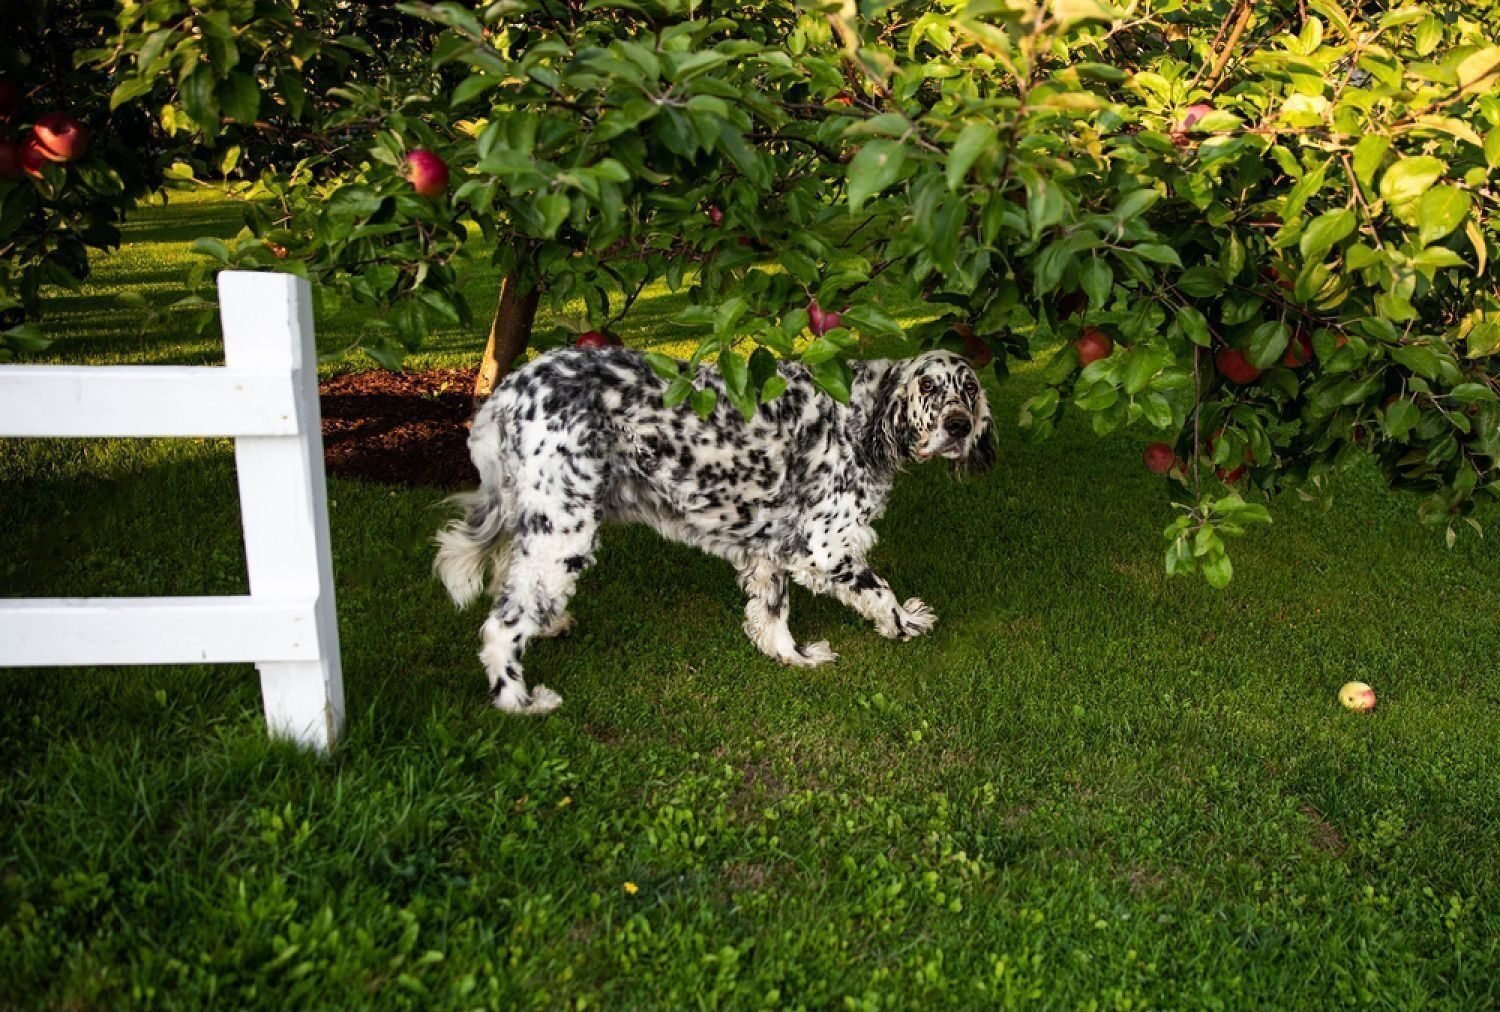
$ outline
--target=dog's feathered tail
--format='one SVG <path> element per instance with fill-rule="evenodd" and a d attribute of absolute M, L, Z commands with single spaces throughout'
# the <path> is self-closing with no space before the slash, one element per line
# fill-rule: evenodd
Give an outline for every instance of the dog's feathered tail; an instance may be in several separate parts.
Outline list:
<path fill-rule="evenodd" d="M 453 496 L 448 501 L 463 509 L 463 516 L 451 522 L 438 532 L 435 538 L 438 547 L 433 568 L 458 608 L 463 608 L 476 599 L 485 589 L 487 568 L 493 567 L 492 582 L 498 584 L 504 577 L 509 553 L 502 550 L 513 530 L 514 492 L 504 461 L 504 413 L 496 403 L 483 407 L 475 418 L 468 442 L 472 459 L 480 474 L 479 490 Z"/>

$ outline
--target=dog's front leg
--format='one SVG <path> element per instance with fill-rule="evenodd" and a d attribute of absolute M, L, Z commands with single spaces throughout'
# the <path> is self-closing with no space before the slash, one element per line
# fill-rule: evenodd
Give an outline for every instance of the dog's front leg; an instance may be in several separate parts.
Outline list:
<path fill-rule="evenodd" d="M 792 572 L 797 581 L 815 592 L 829 594 L 872 622 L 879 633 L 887 638 L 905 641 L 930 631 L 936 624 L 937 616 L 924 602 L 914 597 L 900 603 L 887 582 L 866 565 L 862 557 L 851 554 L 837 557 L 827 566 L 812 565 L 801 567 Z"/>
<path fill-rule="evenodd" d="M 740 571 L 740 583 L 748 597 L 745 612 L 744 630 L 753 643 L 766 655 L 787 665 L 814 667 L 836 660 L 837 656 L 826 641 L 798 646 L 788 627 L 789 603 L 789 582 L 785 573 L 766 560 L 751 563 Z"/>

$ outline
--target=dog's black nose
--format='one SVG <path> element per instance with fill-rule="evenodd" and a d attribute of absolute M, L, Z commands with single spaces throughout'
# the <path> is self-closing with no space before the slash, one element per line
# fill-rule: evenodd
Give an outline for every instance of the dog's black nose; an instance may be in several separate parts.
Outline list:
<path fill-rule="evenodd" d="M 967 436 L 972 429 L 972 422 L 965 416 L 950 416 L 943 424 L 944 429 L 948 434 L 956 439 L 961 439 Z"/>

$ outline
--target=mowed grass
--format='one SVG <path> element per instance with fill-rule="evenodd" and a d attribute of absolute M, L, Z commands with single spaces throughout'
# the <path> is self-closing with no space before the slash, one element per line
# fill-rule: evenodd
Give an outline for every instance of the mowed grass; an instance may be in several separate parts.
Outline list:
<path fill-rule="evenodd" d="M 1140 1008 L 1493 1007 L 1500 996 L 1500 585 L 1491 544 L 1467 537 L 1449 551 L 1364 469 L 1340 481 L 1331 510 L 1290 499 L 1274 503 L 1275 525 L 1236 544 L 1237 578 L 1226 593 L 1162 574 L 1160 530 L 1170 517 L 1167 488 L 1139 466 L 1142 430 L 1099 441 L 1075 420 L 1041 446 L 1018 442 L 1014 417 L 1037 380 L 1025 373 L 992 390 L 1005 455 L 994 474 L 958 485 L 936 466 L 916 469 L 897 485 L 873 560 L 901 595 L 921 595 L 941 616 L 932 636 L 892 645 L 834 602 L 795 592 L 791 626 L 802 640 L 830 639 L 841 660 L 816 672 L 787 671 L 758 654 L 739 631 L 743 603 L 727 565 L 638 529 L 610 530 L 574 604 L 576 634 L 529 651 L 528 675 L 561 691 L 565 706 L 545 720 L 506 718 L 487 708 L 475 649 L 480 612 L 456 613 L 428 574 L 440 493 L 331 480 L 333 540 L 349 721 L 342 747 L 326 762 L 267 741 L 251 666 L 0 671 L 0 1007 L 141 1008 Z M 0 587 L 7 596 L 244 592 L 231 454 L 222 441 L 0 442 Z M 176 315 L 142 338 L 112 294 L 132 288 L 169 302 L 194 235 L 235 230 L 233 205 L 206 199 L 142 213 L 82 296 L 59 296 L 52 361 L 214 361 L 217 344 L 188 334 Z M 632 344 L 670 342 L 671 297 L 652 292 Z M 478 354 L 478 334 L 439 334 L 420 364 L 463 364 Z M 1382 704 L 1369 716 L 1343 712 L 1334 692 L 1352 677 L 1374 684 Z M 327 346 L 347 342 L 357 320 L 323 321 Z M 476 267 L 472 298 L 485 310 L 496 279 Z"/>

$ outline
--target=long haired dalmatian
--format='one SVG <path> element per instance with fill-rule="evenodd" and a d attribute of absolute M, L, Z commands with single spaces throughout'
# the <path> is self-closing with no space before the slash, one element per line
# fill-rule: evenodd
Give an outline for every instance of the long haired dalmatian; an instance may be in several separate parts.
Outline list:
<path fill-rule="evenodd" d="M 704 420 L 687 405 L 663 406 L 665 383 L 632 349 L 562 349 L 540 357 L 508 377 L 476 414 L 468 444 L 482 483 L 477 491 L 457 496 L 465 515 L 440 531 L 434 568 L 459 608 L 479 597 L 488 579 L 495 603 L 482 628 L 482 652 L 494 705 L 508 713 L 541 714 L 559 707 L 562 698 L 541 684 L 527 691 L 521 660 L 530 640 L 562 634 L 572 625 L 567 608 L 581 573 L 592 564 L 599 527 L 604 521 L 645 523 L 664 535 L 730 561 L 748 598 L 743 629 L 762 652 L 786 665 L 817 666 L 837 658 L 826 641 L 798 646 L 788 628 L 789 580 L 840 600 L 871 621 L 882 636 L 903 640 L 928 632 L 937 621 L 932 609 L 914 597 L 902 602 L 864 560 L 877 540 L 872 524 L 883 514 L 894 477 L 907 461 L 950 458 L 955 472 L 977 472 L 994 464 L 996 448 L 987 399 L 970 365 L 956 354 L 936 350 L 909 360 L 855 362 L 849 402 L 843 405 L 816 390 L 804 366 L 780 364 L 788 388 L 747 422 L 727 402 L 719 375 L 703 367 L 695 380 L 720 392 L 718 407 Z"/>

